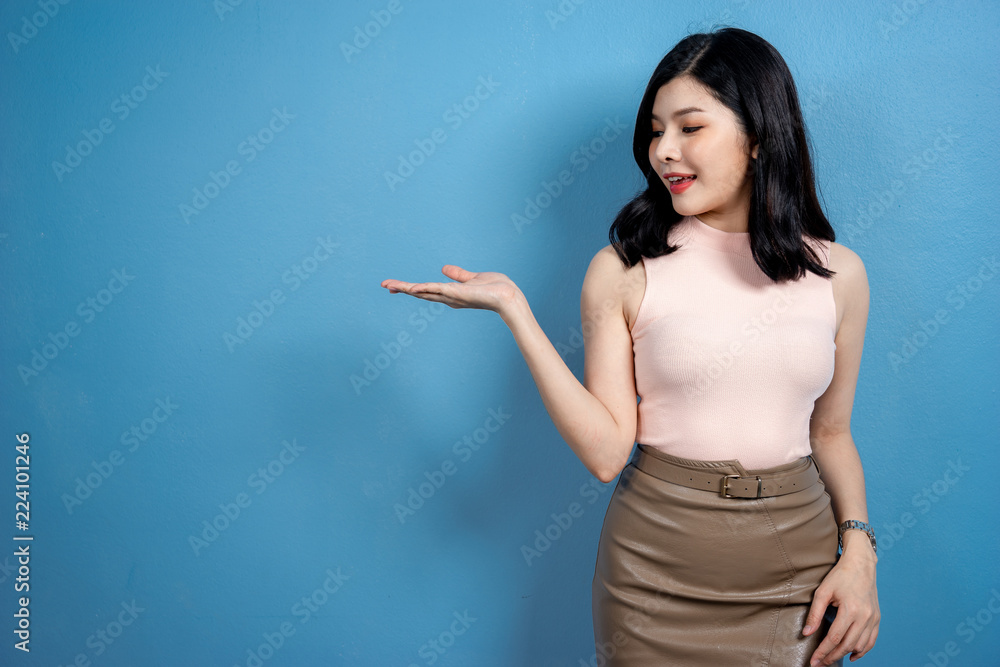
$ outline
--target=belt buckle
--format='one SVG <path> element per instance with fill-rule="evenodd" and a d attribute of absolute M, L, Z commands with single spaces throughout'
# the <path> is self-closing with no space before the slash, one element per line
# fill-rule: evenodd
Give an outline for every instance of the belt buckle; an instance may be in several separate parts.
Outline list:
<path fill-rule="evenodd" d="M 732 478 L 741 479 L 741 475 L 736 474 L 724 475 L 722 481 L 722 488 L 720 493 L 721 497 L 730 498 L 740 497 L 728 494 L 728 480 Z M 757 481 L 757 493 L 756 498 L 761 498 L 762 490 L 762 480 L 760 476 L 753 476 Z M 751 479 L 751 477 L 747 477 L 747 479 Z"/>

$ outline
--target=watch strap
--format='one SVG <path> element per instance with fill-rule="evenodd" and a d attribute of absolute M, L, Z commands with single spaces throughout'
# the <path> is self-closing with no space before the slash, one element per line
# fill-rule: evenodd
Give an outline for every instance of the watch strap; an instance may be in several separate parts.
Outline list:
<path fill-rule="evenodd" d="M 847 530 L 854 529 L 861 530 L 867 534 L 870 540 L 873 550 L 877 553 L 876 539 L 872 527 L 867 523 L 852 519 L 844 521 L 839 527 L 838 542 L 839 551 L 843 552 L 843 533 Z"/>

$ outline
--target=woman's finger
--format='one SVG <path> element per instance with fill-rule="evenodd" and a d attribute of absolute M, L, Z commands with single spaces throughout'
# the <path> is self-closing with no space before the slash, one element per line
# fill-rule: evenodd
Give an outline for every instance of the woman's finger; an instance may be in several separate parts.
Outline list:
<path fill-rule="evenodd" d="M 842 648 L 846 650 L 848 646 L 844 642 L 852 628 L 853 619 L 848 618 L 841 605 L 833 622 L 830 626 L 823 640 L 814 652 L 810 665 L 829 664 L 831 657 L 838 654 L 838 650 Z M 858 634 L 854 632 L 852 636 Z"/>
<path fill-rule="evenodd" d="M 391 293 L 397 293 L 402 292 L 424 300 L 444 303 L 453 308 L 462 306 L 452 297 L 442 293 L 442 289 L 448 285 L 444 283 L 407 283 L 390 279 L 382 282 L 382 286 L 388 288 Z"/>
<path fill-rule="evenodd" d="M 832 600 L 832 593 L 828 588 L 820 586 L 816 589 L 810 608 L 809 612 L 806 618 L 806 623 L 803 629 L 803 634 L 807 635 L 815 632 L 819 626 L 821 620 Z M 809 628 L 808 632 L 804 629 Z"/>
<path fill-rule="evenodd" d="M 833 658 L 834 660 L 838 660 L 854 651 L 855 646 L 858 644 L 863 627 L 859 623 L 855 622 L 850 628 L 844 636 L 841 642 L 827 655 L 827 659 Z"/>
<path fill-rule="evenodd" d="M 453 299 L 434 293 L 428 293 L 425 295 L 419 295 L 420 298 L 430 301 L 442 303 L 454 309 L 469 307 L 467 305 L 457 302 Z"/>
<path fill-rule="evenodd" d="M 412 296 L 432 301 L 444 303 L 453 308 L 471 308 L 492 310 L 497 312 L 517 297 L 517 288 L 505 275 L 491 272 L 479 273 L 471 272 L 454 265 L 445 265 L 442 269 L 443 273 L 454 280 L 453 282 L 436 282 L 412 283 L 391 279 L 383 280 L 381 285 L 392 293 L 403 292 Z"/>
<path fill-rule="evenodd" d="M 440 287 L 444 283 L 411 283 L 390 279 L 382 281 L 381 286 L 387 288 L 393 293 L 402 292 L 416 296 L 421 293 L 425 293 L 430 290 L 440 291 Z"/>
<path fill-rule="evenodd" d="M 849 650 L 850 661 L 853 661 L 864 655 L 868 651 L 871 638 L 871 629 L 866 627 L 862 631 L 859 637 L 855 641 L 854 647 L 850 652 Z"/>
<path fill-rule="evenodd" d="M 399 291 L 411 294 L 415 292 L 424 292 L 435 287 L 439 291 L 441 286 L 445 285 L 445 283 L 412 283 L 391 279 L 382 280 L 381 286 L 390 289 L 390 291 Z"/>
<path fill-rule="evenodd" d="M 381 286 L 388 289 L 393 293 L 400 292 L 405 292 L 414 284 L 392 279 L 386 279 L 381 282 Z"/>
<path fill-rule="evenodd" d="M 868 643 L 865 650 L 861 651 L 857 656 L 852 656 L 850 659 L 852 662 L 862 657 L 870 651 L 874 646 L 877 640 L 878 632 L 878 625 L 876 625 L 873 632 L 869 638 Z"/>
<path fill-rule="evenodd" d="M 477 273 L 468 271 L 460 267 L 453 265 L 445 265 L 442 269 L 443 274 L 452 279 L 463 283 L 474 278 L 478 275 Z"/>

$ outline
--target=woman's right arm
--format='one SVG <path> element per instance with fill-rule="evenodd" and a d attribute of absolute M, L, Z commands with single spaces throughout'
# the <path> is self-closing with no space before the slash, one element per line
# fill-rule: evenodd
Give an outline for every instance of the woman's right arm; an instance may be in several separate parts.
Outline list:
<path fill-rule="evenodd" d="M 605 483 L 612 481 L 626 465 L 635 441 L 637 413 L 637 398 L 635 389 L 632 341 L 623 306 L 629 283 L 629 276 L 610 244 L 596 254 L 588 267 L 581 294 L 581 314 L 584 343 L 584 385 L 576 378 L 538 324 L 520 290 L 510 306 L 498 312 L 510 328 L 531 372 L 547 411 L 562 437 L 592 474 Z"/>
<path fill-rule="evenodd" d="M 624 300 L 629 291 L 629 280 L 638 276 L 628 273 L 610 245 L 595 254 L 586 274 L 581 295 L 581 313 L 585 352 L 585 387 L 573 374 L 537 322 L 522 291 L 505 275 L 493 272 L 474 273 L 453 265 L 446 265 L 441 272 L 458 282 L 416 284 L 386 279 L 381 285 L 394 293 L 403 292 L 422 299 L 444 303 L 453 308 L 474 308 L 495 310 L 509 327 L 527 363 L 545 406 L 559 433 L 591 473 L 605 484 L 614 479 L 626 465 L 635 441 L 637 410 L 631 335 L 625 317 Z"/>

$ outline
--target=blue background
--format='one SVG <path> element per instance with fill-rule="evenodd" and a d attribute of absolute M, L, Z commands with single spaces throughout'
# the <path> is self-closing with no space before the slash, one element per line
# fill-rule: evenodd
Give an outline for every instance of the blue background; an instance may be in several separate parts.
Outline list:
<path fill-rule="evenodd" d="M 629 148 L 637 105 L 654 65 L 683 35 L 724 23 L 755 31 L 779 48 L 796 79 L 813 145 L 821 199 L 841 241 L 865 260 L 871 287 L 871 310 L 852 427 L 865 468 L 870 516 L 881 541 L 878 581 L 883 624 L 867 665 L 997 664 L 1000 593 L 993 472 L 998 468 L 998 296 L 1000 279 L 979 268 L 998 253 L 999 6 L 992 2 L 587 2 L 446 3 L 389 2 L 93 3 L 14 0 L 0 8 L 0 125 L 2 129 L 0 487 L 8 546 L 0 549 L 2 662 L 33 664 L 180 665 L 276 665 L 429 665 L 595 665 L 589 594 L 598 537 L 613 485 L 595 484 L 552 425 L 511 335 L 496 313 L 439 307 L 380 288 L 381 280 L 440 281 L 443 264 L 505 272 L 524 290 L 541 325 L 582 380 L 582 351 L 574 346 L 583 276 L 617 211 L 642 185 Z M 31 655 L 14 650 L 14 435 L 31 436 Z M 584 513 L 529 564 L 521 551 L 575 501 Z M 574 178 L 556 197 L 539 197 L 564 169 Z M 542 207 L 530 225 L 514 224 L 533 200 Z M 593 141 L 615 121 L 627 127 L 604 144 Z M 418 511 L 397 513 L 411 499 Z"/>

